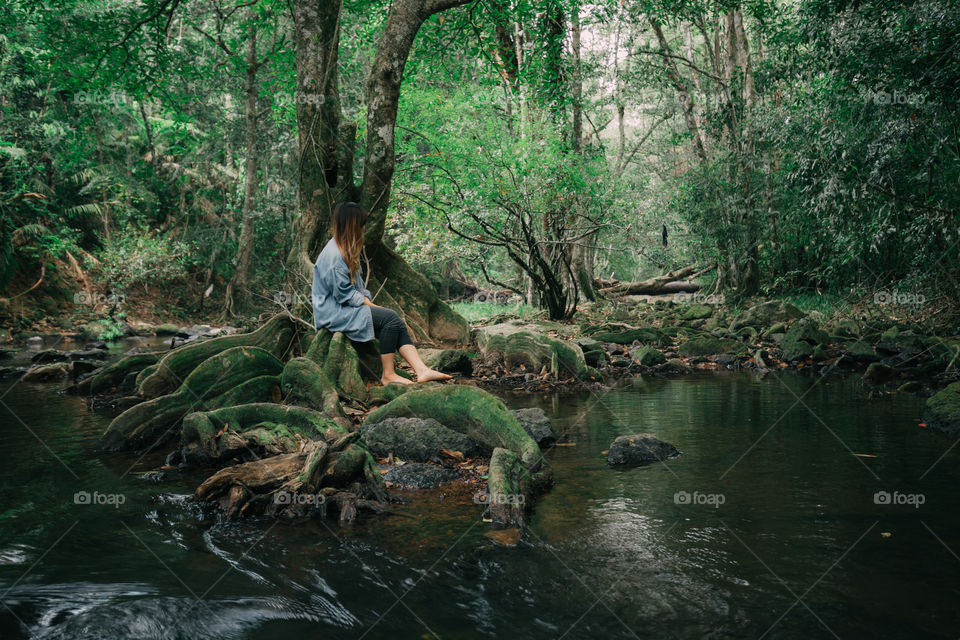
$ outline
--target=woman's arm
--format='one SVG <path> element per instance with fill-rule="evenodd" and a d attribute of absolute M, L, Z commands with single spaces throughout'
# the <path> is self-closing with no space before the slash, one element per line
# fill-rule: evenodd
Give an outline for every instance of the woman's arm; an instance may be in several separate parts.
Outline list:
<path fill-rule="evenodd" d="M 350 281 L 349 274 L 345 268 L 334 267 L 333 271 L 334 275 L 334 287 L 333 296 L 337 303 L 342 305 L 357 306 L 361 306 L 365 304 L 368 299 L 361 290 Z"/>

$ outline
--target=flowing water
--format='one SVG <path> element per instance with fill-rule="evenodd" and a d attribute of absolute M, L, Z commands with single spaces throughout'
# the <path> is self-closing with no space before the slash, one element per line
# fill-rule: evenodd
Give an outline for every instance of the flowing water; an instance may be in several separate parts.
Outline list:
<path fill-rule="evenodd" d="M 0 476 L 0 637 L 139 639 L 396 638 L 956 638 L 960 633 L 960 512 L 957 501 L 959 447 L 918 425 L 924 400 L 903 394 L 870 401 L 858 379 L 820 379 L 796 374 L 703 373 L 672 379 L 644 379 L 602 394 L 505 397 L 510 407 L 542 406 L 552 418 L 562 444 L 548 452 L 557 484 L 537 505 L 524 541 L 516 548 L 499 547 L 482 535 L 489 530 L 476 505 L 438 491 L 411 498 L 396 516 L 365 517 L 351 527 L 317 520 L 296 524 L 261 521 L 217 524 L 188 499 L 200 477 L 145 475 L 162 461 L 96 453 L 93 447 L 110 416 L 88 412 L 78 398 L 56 393 L 56 386 L 5 382 L 0 388 L 0 430 L 4 452 Z M 683 455 L 665 463 L 625 471 L 607 469 L 603 453 L 616 435 L 649 431 L 677 445 Z"/>

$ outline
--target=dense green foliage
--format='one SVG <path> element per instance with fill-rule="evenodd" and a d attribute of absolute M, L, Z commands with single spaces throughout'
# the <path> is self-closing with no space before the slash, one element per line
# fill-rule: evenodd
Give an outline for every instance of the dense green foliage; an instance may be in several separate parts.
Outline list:
<path fill-rule="evenodd" d="M 956 50 L 960 5 L 940 0 L 889 3 L 831 0 L 580 4 L 571 0 L 478 1 L 427 19 L 405 69 L 397 128 L 397 166 L 388 222 L 388 242 L 450 296 L 491 288 L 509 290 L 560 318 L 594 295 L 593 278 L 641 279 L 673 267 L 719 265 L 713 283 L 728 293 L 898 290 L 957 299 L 957 278 L 960 62 Z M 11 298 L 72 261 L 91 274 L 97 286 L 119 293 L 177 288 L 192 305 L 208 292 L 217 300 L 233 274 L 241 239 L 246 157 L 258 158 L 250 291 L 266 307 L 282 287 L 297 204 L 297 134 L 296 77 L 289 4 L 270 0 L 232 4 L 186 0 L 10 0 L 0 14 L 0 292 Z M 344 3 L 339 49 L 340 98 L 344 116 L 358 123 L 357 152 L 363 152 L 366 80 L 388 4 L 355 1 Z M 256 42 L 257 149 L 245 148 L 245 96 L 250 38 Z"/>

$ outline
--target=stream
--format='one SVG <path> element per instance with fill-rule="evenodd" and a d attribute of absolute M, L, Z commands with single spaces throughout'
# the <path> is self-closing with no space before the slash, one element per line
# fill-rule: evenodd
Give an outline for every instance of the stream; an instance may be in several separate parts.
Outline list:
<path fill-rule="evenodd" d="M 206 639 L 331 638 L 956 638 L 960 632 L 960 475 L 952 442 L 919 426 L 924 400 L 904 393 L 869 401 L 859 377 L 822 379 L 800 374 L 699 373 L 677 378 L 643 378 L 603 393 L 503 396 L 510 408 L 540 406 L 550 415 L 561 444 L 546 454 L 555 472 L 555 488 L 538 502 L 521 545 L 505 549 L 487 538 L 479 506 L 439 490 L 408 495 L 395 516 L 365 516 L 349 527 L 318 519 L 294 524 L 262 520 L 218 524 L 188 498 L 203 475 L 152 476 L 163 458 L 96 454 L 95 445 L 111 416 L 87 411 L 80 398 L 57 393 L 62 385 L 0 384 L 0 424 L 6 456 L 0 472 L 0 638 Z M 608 469 L 603 452 L 617 435 L 648 431 L 676 445 L 683 455 L 660 464 L 627 470 Z"/>

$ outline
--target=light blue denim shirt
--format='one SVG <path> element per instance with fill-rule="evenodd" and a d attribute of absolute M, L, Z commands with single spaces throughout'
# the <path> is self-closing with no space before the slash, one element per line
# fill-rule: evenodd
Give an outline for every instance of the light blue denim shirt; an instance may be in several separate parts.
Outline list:
<path fill-rule="evenodd" d="M 325 327 L 334 332 L 343 332 L 349 339 L 359 342 L 366 342 L 374 339 L 374 334 L 371 311 L 369 306 L 364 305 L 364 297 L 370 297 L 370 292 L 363 285 L 362 268 L 355 277 L 356 285 L 351 283 L 347 265 L 334 239 L 331 238 L 319 255 L 314 265 L 312 288 L 312 301 L 314 316 L 314 325 L 316 329 Z"/>

